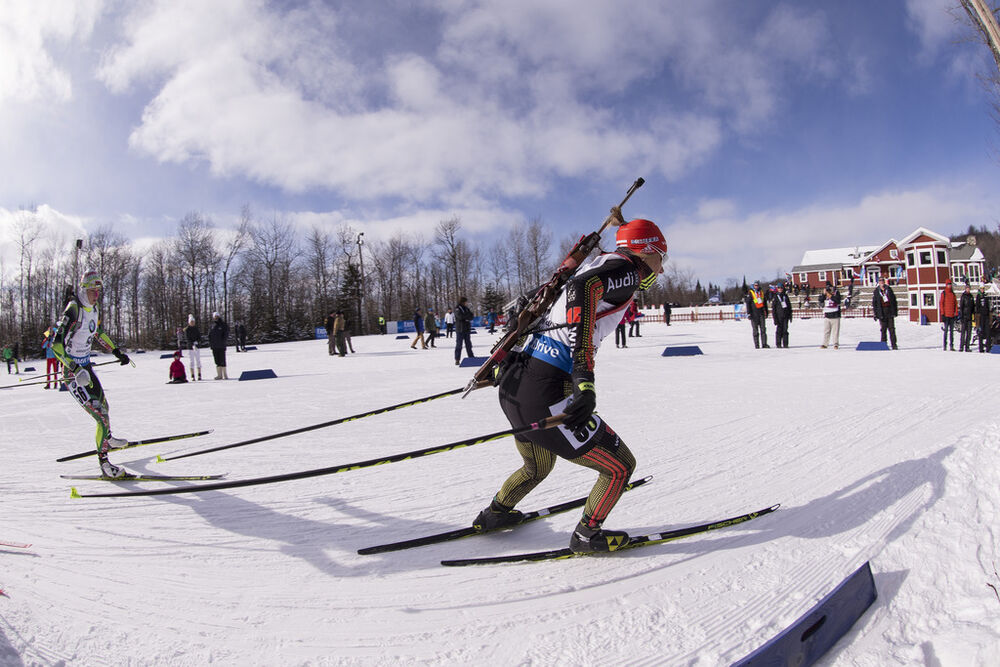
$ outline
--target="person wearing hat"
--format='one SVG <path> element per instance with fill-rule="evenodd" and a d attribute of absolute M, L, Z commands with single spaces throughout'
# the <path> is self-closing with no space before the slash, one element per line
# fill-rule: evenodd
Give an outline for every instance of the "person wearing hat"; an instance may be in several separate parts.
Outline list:
<path fill-rule="evenodd" d="M 176 350 L 173 356 L 173 360 L 169 367 L 168 376 L 168 383 L 173 384 L 187 383 L 186 370 L 181 359 L 182 354 L 181 350 Z"/>
<path fill-rule="evenodd" d="M 986 292 L 986 281 L 984 280 L 979 286 L 975 300 L 975 308 L 978 339 L 978 348 L 980 353 L 987 353 L 991 351 L 992 343 L 991 339 L 992 331 L 992 315 L 990 299 Z"/>
<path fill-rule="evenodd" d="M 468 305 L 468 298 L 464 295 L 459 297 L 458 302 L 454 309 L 455 355 L 455 365 L 460 365 L 461 353 L 464 346 L 468 358 L 474 357 L 474 354 L 471 341 L 472 323 L 474 319 L 474 313 Z"/>
<path fill-rule="evenodd" d="M 188 324 L 184 330 L 184 335 L 190 349 L 191 377 L 192 381 L 196 380 L 195 373 L 197 367 L 197 380 L 201 380 L 200 342 L 201 336 L 200 330 L 196 324 L 195 318 L 193 314 L 188 314 Z"/>
<path fill-rule="evenodd" d="M 839 338 L 841 319 L 841 306 L 842 298 L 838 289 L 828 282 L 824 289 L 823 299 L 821 305 L 823 312 L 823 340 L 821 345 L 821 349 L 827 349 L 832 338 L 834 349 L 839 349 Z"/>
<path fill-rule="evenodd" d="M 333 327 L 333 332 L 335 348 L 339 357 L 345 357 L 347 354 L 345 335 L 346 323 L 345 317 L 342 310 L 336 310 L 334 314 Z"/>
<path fill-rule="evenodd" d="M 755 348 L 770 348 L 767 343 L 766 320 L 768 315 L 767 296 L 760 286 L 760 282 L 755 280 L 751 288 L 747 292 L 744 298 L 744 304 L 752 326 Z"/>
<path fill-rule="evenodd" d="M 433 308 L 428 308 L 424 320 L 424 326 L 427 336 L 427 343 L 429 347 L 436 348 L 435 341 L 439 330 L 435 314 Z"/>
<path fill-rule="evenodd" d="M 648 289 L 662 272 L 668 246 L 660 229 L 650 220 L 637 219 L 621 225 L 616 235 L 617 250 L 585 260 L 576 270 L 559 297 L 534 328 L 521 349 L 512 353 L 497 375 L 500 406 L 514 429 L 523 427 L 555 415 L 564 415 L 561 425 L 548 429 L 527 431 L 514 439 L 524 465 L 505 480 L 489 505 L 474 520 L 473 527 L 484 532 L 518 524 L 524 515 L 513 508 L 550 473 L 558 457 L 593 470 L 599 475 L 586 501 L 583 515 L 570 537 L 570 548 L 575 552 L 613 551 L 628 541 L 628 533 L 603 529 L 603 523 L 619 499 L 636 465 L 632 452 L 610 426 L 597 414 L 594 363 L 601 341 L 613 331 L 638 290 Z"/>
<path fill-rule="evenodd" d="M 99 301 L 103 287 L 102 279 L 96 271 L 88 270 L 83 274 L 79 289 L 66 306 L 62 316 L 57 325 L 51 349 L 63 366 L 70 394 L 96 422 L 95 442 L 102 476 L 109 479 L 121 479 L 129 474 L 125 469 L 110 463 L 107 453 L 112 449 L 124 447 L 127 443 L 125 439 L 113 437 L 111 432 L 108 401 L 91 361 L 92 344 L 95 339 L 116 357 L 122 365 L 130 363 L 128 355 L 124 353 L 102 328 Z"/>
<path fill-rule="evenodd" d="M 788 348 L 788 328 L 792 315 L 792 307 L 791 302 L 785 288 L 785 282 L 779 282 L 776 287 L 775 292 L 772 297 L 772 315 L 775 327 L 775 342 L 777 348 Z"/>
<path fill-rule="evenodd" d="M 898 313 L 898 305 L 896 297 L 892 289 L 888 286 L 884 276 L 880 276 L 877 287 L 873 293 L 872 304 L 874 319 L 880 323 L 881 335 L 881 342 L 885 343 L 890 342 L 893 350 L 898 350 L 894 320 Z"/>
<path fill-rule="evenodd" d="M 975 298 L 971 291 L 971 287 L 967 278 L 964 282 L 963 290 L 959 302 L 958 314 L 960 325 L 960 344 L 959 351 L 971 352 L 971 341 L 973 325 L 973 317 L 975 313 Z"/>
<path fill-rule="evenodd" d="M 213 320 L 213 324 L 209 334 L 209 341 L 217 371 L 216 380 L 228 379 L 226 364 L 226 352 L 229 330 L 228 324 L 222 318 L 218 311 L 212 313 Z"/>
<path fill-rule="evenodd" d="M 413 321 L 416 333 L 413 341 L 411 345 L 411 349 L 415 349 L 418 342 L 420 343 L 423 349 L 428 349 L 424 336 L 425 327 L 423 315 L 420 308 L 416 308 L 414 312 Z"/>
<path fill-rule="evenodd" d="M 947 351 L 950 347 L 950 351 L 955 351 L 954 344 L 955 322 L 958 312 L 958 307 L 957 298 L 953 291 L 951 279 L 947 279 L 939 300 L 939 312 L 941 316 L 943 324 L 943 350 Z"/>

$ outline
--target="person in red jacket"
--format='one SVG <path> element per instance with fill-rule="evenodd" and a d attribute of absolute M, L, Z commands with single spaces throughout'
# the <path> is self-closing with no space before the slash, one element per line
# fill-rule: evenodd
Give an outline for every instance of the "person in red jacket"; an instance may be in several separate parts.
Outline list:
<path fill-rule="evenodd" d="M 958 305 L 957 298 L 953 291 L 952 285 L 952 281 L 948 279 L 942 292 L 939 301 L 939 310 L 943 323 L 943 350 L 947 351 L 950 347 L 950 351 L 955 351 L 954 344 L 955 322 L 958 312 Z"/>
<path fill-rule="evenodd" d="M 187 383 L 186 370 L 181 359 L 182 352 L 178 349 L 174 354 L 173 360 L 169 369 L 169 378 L 168 383 Z"/>

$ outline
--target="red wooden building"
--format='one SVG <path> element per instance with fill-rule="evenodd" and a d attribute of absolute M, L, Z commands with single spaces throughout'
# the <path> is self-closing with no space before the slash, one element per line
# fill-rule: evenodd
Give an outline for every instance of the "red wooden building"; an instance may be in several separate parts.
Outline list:
<path fill-rule="evenodd" d="M 921 227 L 899 241 L 891 239 L 879 245 L 806 251 L 799 265 L 793 267 L 791 276 L 793 284 L 821 289 L 827 284 L 845 285 L 853 278 L 857 287 L 875 286 L 881 276 L 885 276 L 890 285 L 906 288 L 905 298 L 897 288 L 897 299 L 905 299 L 911 321 L 921 321 L 922 315 L 930 322 L 939 322 L 938 301 L 947 279 L 951 278 L 956 285 L 956 293 L 961 290 L 960 284 L 967 281 L 974 286 L 978 285 L 985 275 L 985 259 L 972 237 L 963 242 L 952 242 L 947 237 Z"/>

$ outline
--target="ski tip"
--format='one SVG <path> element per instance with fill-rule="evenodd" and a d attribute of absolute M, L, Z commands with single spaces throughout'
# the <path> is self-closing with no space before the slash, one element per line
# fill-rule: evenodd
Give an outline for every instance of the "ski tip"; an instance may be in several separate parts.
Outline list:
<path fill-rule="evenodd" d="M 155 461 L 155 463 L 163 463 L 167 461 L 161 456 L 163 455 L 157 455 L 157 457 Z"/>
<path fill-rule="evenodd" d="M 82 498 L 76 487 L 71 487 L 71 498 Z"/>

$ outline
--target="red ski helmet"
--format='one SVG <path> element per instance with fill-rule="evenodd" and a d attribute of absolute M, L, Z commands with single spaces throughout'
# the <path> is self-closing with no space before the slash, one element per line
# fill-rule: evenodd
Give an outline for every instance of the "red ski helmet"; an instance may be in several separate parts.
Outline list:
<path fill-rule="evenodd" d="M 619 227 L 616 234 L 616 247 L 624 247 L 641 254 L 649 254 L 658 253 L 665 256 L 668 247 L 665 237 L 656 224 L 649 220 L 643 219 L 634 219 Z"/>

